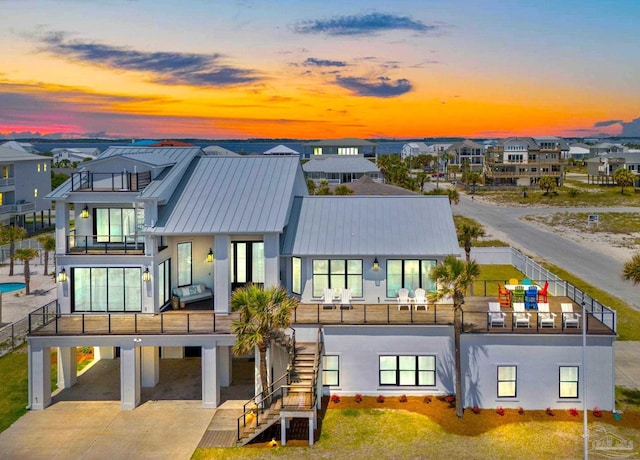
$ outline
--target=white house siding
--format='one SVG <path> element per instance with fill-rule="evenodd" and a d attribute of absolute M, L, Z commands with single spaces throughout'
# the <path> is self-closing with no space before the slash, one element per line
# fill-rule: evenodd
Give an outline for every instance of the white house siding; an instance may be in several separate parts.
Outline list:
<path fill-rule="evenodd" d="M 539 410 L 549 407 L 558 409 L 581 408 L 583 403 L 583 391 L 582 384 L 584 376 L 582 339 L 581 335 L 543 335 L 463 334 L 461 343 L 465 401 L 465 407 L 476 405 L 485 408 L 501 406 L 508 408 L 522 407 L 526 409 Z M 613 337 L 587 336 L 587 346 L 586 380 L 587 384 L 587 407 L 590 411 L 596 406 L 605 411 L 614 410 L 614 356 Z M 579 397 L 574 399 L 559 398 L 559 366 L 579 366 Z M 497 398 L 497 369 L 498 365 L 517 366 L 517 396 L 513 398 Z"/>
<path fill-rule="evenodd" d="M 325 392 L 335 393 L 343 395 L 353 395 L 357 393 L 365 395 L 403 395 L 448 394 L 454 392 L 453 363 L 453 328 L 446 326 L 323 326 L 324 355 L 339 355 L 339 387 L 324 387 Z M 379 381 L 379 359 L 380 355 L 427 355 L 436 357 L 436 386 L 380 386 Z"/>

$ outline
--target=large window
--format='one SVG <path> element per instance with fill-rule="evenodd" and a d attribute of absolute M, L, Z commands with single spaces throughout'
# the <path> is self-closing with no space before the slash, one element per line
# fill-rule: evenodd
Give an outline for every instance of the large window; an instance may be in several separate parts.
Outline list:
<path fill-rule="evenodd" d="M 171 295 L 170 259 L 168 259 L 158 265 L 158 284 L 159 300 L 161 306 L 169 302 Z"/>
<path fill-rule="evenodd" d="M 143 210 L 140 208 L 135 209 L 131 208 L 96 208 L 95 213 L 94 230 L 97 242 L 126 243 L 131 243 L 135 242 L 136 227 L 143 222 Z M 142 242 L 144 237 L 140 236 L 137 242 Z"/>
<path fill-rule="evenodd" d="M 399 288 L 407 288 L 412 296 L 416 288 L 421 288 L 428 292 L 435 289 L 435 284 L 429 275 L 430 271 L 436 264 L 436 260 L 387 260 L 387 297 L 397 297 Z"/>
<path fill-rule="evenodd" d="M 178 260 L 177 264 L 178 272 L 178 286 L 186 286 L 192 284 L 192 242 L 184 242 L 182 243 L 178 243 L 177 248 L 177 256 Z"/>
<path fill-rule="evenodd" d="M 322 371 L 322 375 L 323 385 L 334 386 L 339 386 L 339 356 L 335 355 L 323 355 Z"/>
<path fill-rule="evenodd" d="M 142 303 L 141 268 L 132 268 L 94 267 L 90 268 L 73 268 L 71 278 L 73 293 L 72 305 L 74 311 L 101 312 L 134 312 L 141 311 Z"/>
<path fill-rule="evenodd" d="M 379 356 L 379 381 L 380 385 L 396 386 L 435 386 L 436 382 L 436 360 L 435 356 Z"/>
<path fill-rule="evenodd" d="M 302 293 L 302 289 L 301 266 L 301 259 L 297 257 L 292 257 L 292 292 L 299 295 Z"/>
<path fill-rule="evenodd" d="M 363 279 L 362 260 L 357 259 L 353 260 L 335 260 L 317 259 L 313 261 L 313 297 L 322 297 L 326 288 L 339 289 L 349 288 L 353 297 L 362 297 L 363 293 L 362 283 Z"/>
<path fill-rule="evenodd" d="M 517 370 L 516 366 L 497 366 L 497 395 L 499 398 L 504 397 L 516 397 L 516 382 Z"/>
<path fill-rule="evenodd" d="M 579 371 L 578 366 L 559 366 L 559 398 L 578 398 L 579 392 L 578 394 Z"/>

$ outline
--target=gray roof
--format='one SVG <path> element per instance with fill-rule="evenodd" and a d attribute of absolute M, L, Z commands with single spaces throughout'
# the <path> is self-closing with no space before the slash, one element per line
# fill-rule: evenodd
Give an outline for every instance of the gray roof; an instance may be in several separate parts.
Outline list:
<path fill-rule="evenodd" d="M 464 147 L 468 147 L 476 149 L 481 149 L 479 150 L 484 151 L 484 145 L 468 139 L 466 139 L 452 144 L 445 150 L 451 150 L 460 149 Z"/>
<path fill-rule="evenodd" d="M 345 138 L 341 139 L 333 139 L 325 140 L 310 142 L 303 144 L 306 146 L 329 147 L 345 147 L 368 146 L 374 146 L 377 144 L 372 142 L 360 139 L 354 138 Z"/>
<path fill-rule="evenodd" d="M 0 162 L 32 161 L 51 161 L 50 157 L 29 153 L 25 151 L 3 146 L 0 145 Z"/>
<path fill-rule="evenodd" d="M 331 256 L 434 257 L 460 253 L 450 204 L 446 196 L 312 196 L 295 198 L 290 223 L 285 236 L 283 254 L 298 256 Z"/>
<path fill-rule="evenodd" d="M 404 188 L 393 185 L 377 182 L 372 179 L 367 175 L 363 175 L 362 177 L 347 184 L 340 184 L 345 185 L 352 190 L 354 195 L 365 196 L 407 195 L 418 195 L 418 193 Z"/>
<path fill-rule="evenodd" d="M 274 157 L 251 156 L 225 157 L 208 157 L 204 156 L 194 161 L 178 186 L 177 190 L 165 208 L 161 210 L 158 221 L 153 228 L 145 228 L 145 232 L 168 234 L 273 233 L 282 232 L 286 225 L 295 179 L 300 163 L 297 157 L 278 156 Z"/>
<path fill-rule="evenodd" d="M 264 155 L 299 155 L 300 153 L 295 150 L 288 147 L 284 145 L 281 144 L 277 146 L 263 152 Z"/>
<path fill-rule="evenodd" d="M 371 173 L 380 171 L 378 167 L 372 162 L 362 156 L 352 155 L 342 155 L 340 156 L 332 155 L 318 157 L 312 158 L 302 166 L 305 172 L 343 173 Z"/>
<path fill-rule="evenodd" d="M 203 150 L 206 155 L 210 155 L 214 156 L 215 155 L 238 156 L 239 156 L 239 154 L 230 150 L 224 148 L 220 146 L 214 145 L 213 145 L 203 148 Z"/>
<path fill-rule="evenodd" d="M 533 138 L 529 137 L 510 137 L 499 142 L 498 145 L 504 145 L 508 143 L 512 143 L 517 142 L 526 144 L 528 149 L 538 150 L 539 146 L 538 145 Z"/>

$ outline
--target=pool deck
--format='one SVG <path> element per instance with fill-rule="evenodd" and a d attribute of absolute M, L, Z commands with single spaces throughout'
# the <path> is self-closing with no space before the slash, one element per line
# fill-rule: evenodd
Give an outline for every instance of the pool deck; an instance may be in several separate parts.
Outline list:
<path fill-rule="evenodd" d="M 19 320 L 25 317 L 34 310 L 56 299 L 56 287 L 52 273 L 55 271 L 53 260 L 49 260 L 49 276 L 43 276 L 44 266 L 39 263 L 31 263 L 30 266 L 31 277 L 30 282 L 30 295 L 25 295 L 26 289 L 22 289 L 2 294 L 2 301 L 0 309 L 0 325 L 5 325 Z M 24 283 L 23 265 L 16 263 L 14 266 L 14 275 L 9 277 L 9 264 L 0 266 L 0 283 Z"/>

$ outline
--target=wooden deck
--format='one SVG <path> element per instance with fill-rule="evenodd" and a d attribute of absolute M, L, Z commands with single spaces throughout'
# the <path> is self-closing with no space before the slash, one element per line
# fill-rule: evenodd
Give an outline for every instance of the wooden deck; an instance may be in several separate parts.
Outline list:
<path fill-rule="evenodd" d="M 127 313 L 100 314 L 96 313 L 61 315 L 48 318 L 45 325 L 32 331 L 31 335 L 116 335 L 139 334 L 231 334 L 231 321 L 238 317 L 237 313 L 225 314 L 214 314 L 213 310 L 187 310 L 170 310 L 156 315 Z M 299 304 L 293 313 L 292 320 L 293 328 L 296 324 L 349 325 L 453 325 L 453 309 L 451 305 L 431 305 L 425 310 L 406 309 L 398 310 L 398 303 L 388 304 L 353 304 L 350 309 L 341 308 L 325 309 L 322 304 Z M 582 334 L 583 319 L 587 318 L 587 334 L 606 335 L 616 334 L 602 322 L 614 323 L 610 318 L 604 318 L 604 313 L 582 314 L 580 306 L 574 303 L 574 311 L 581 313 L 579 328 L 563 328 L 560 303 L 572 301 L 567 297 L 549 296 L 550 312 L 556 313 L 555 327 L 539 328 L 536 311 L 531 311 L 530 327 L 514 327 L 512 310 L 508 308 L 502 310 L 507 313 L 504 327 L 488 327 L 488 302 L 496 301 L 496 297 L 466 297 L 463 312 L 463 333 Z M 41 318 L 33 317 L 33 324 L 41 324 Z"/>

